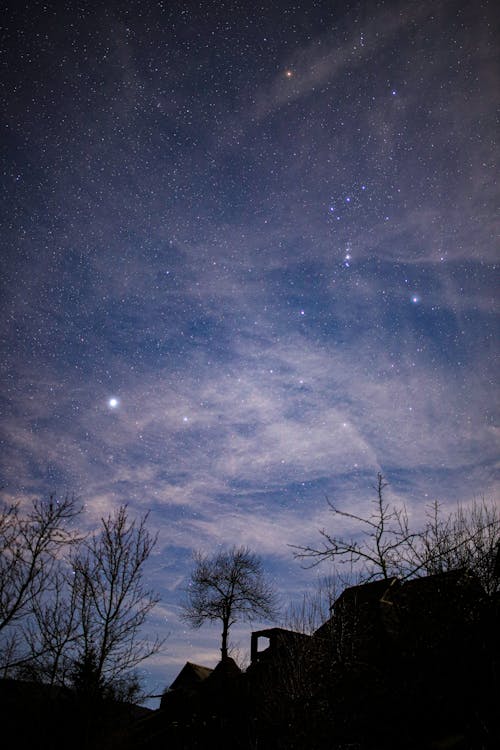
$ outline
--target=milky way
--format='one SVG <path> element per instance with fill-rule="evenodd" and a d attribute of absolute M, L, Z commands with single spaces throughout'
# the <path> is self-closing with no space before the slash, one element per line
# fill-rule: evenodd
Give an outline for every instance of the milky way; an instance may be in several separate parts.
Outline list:
<path fill-rule="evenodd" d="M 150 629 L 170 634 L 165 653 L 147 666 L 148 687 L 157 692 L 171 681 L 186 659 L 211 666 L 218 658 L 218 631 L 189 632 L 179 621 L 179 601 L 194 549 L 242 542 L 259 553 L 287 603 L 314 586 L 318 571 L 305 571 L 288 545 L 314 543 L 318 529 L 329 523 L 325 494 L 343 507 L 362 511 L 370 500 L 377 471 L 385 474 L 389 499 L 406 503 L 416 522 L 432 499 L 449 506 L 479 497 L 498 498 L 498 459 L 497 154 L 498 37 L 494 2 L 351 2 L 195 3 L 194 2 L 14 3 L 4 13 L 2 67 L 4 84 L 1 312 L 1 475 L 4 498 L 29 498 L 53 492 L 79 494 L 89 526 L 122 502 L 137 514 L 148 511 L 159 541 L 147 575 L 163 597 Z M 247 628 L 234 631 L 234 641 L 243 652 L 248 648 Z"/>

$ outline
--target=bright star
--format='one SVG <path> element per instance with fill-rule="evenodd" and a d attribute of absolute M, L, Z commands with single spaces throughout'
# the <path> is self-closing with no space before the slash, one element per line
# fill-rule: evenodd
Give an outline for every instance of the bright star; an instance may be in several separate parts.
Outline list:
<path fill-rule="evenodd" d="M 108 401 L 108 406 L 112 409 L 116 409 L 119 405 L 119 399 L 115 397 L 111 397 Z"/>

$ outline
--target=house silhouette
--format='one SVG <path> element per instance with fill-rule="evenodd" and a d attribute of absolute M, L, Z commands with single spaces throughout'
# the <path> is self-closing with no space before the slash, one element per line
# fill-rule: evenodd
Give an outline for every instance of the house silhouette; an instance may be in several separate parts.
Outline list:
<path fill-rule="evenodd" d="M 251 662 L 244 673 L 229 656 L 212 669 L 187 662 L 162 698 L 163 726 L 172 748 L 199 747 L 200 736 L 222 748 L 332 748 L 341 747 L 364 748 L 437 747 L 438 738 L 458 737 L 455 747 L 468 748 L 468 737 L 485 731 L 480 726 L 499 726 L 491 717 L 496 714 L 495 690 L 499 663 L 499 597 L 488 598 L 477 578 L 466 570 L 455 570 L 407 580 L 387 578 L 346 588 L 332 606 L 329 618 L 310 635 L 276 626 L 251 633 Z M 390 724 L 379 721 L 390 707 Z M 413 736 L 417 744 L 408 744 Z"/>

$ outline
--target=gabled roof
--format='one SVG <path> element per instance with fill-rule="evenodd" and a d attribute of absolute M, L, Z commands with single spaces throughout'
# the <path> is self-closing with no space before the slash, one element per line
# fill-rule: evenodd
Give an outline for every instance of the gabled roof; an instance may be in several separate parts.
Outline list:
<path fill-rule="evenodd" d="M 170 690 L 184 689 L 188 689 L 196 686 L 209 677 L 213 670 L 210 668 L 192 663 L 188 661 L 184 666 L 173 682 L 170 686 Z"/>
<path fill-rule="evenodd" d="M 229 681 L 239 678 L 242 672 L 232 657 L 227 656 L 222 659 L 211 672 L 207 681 L 206 685 L 211 687 L 225 684 Z"/>

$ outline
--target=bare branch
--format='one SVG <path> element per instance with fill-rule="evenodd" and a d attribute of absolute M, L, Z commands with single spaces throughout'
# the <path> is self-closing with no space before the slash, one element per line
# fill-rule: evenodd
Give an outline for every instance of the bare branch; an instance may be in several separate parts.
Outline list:
<path fill-rule="evenodd" d="M 83 660 L 95 659 L 96 674 L 101 682 L 110 684 L 138 665 L 142 661 L 160 650 L 164 641 L 157 638 L 151 642 L 141 636 L 140 631 L 148 615 L 158 601 L 157 595 L 145 586 L 143 580 L 143 569 L 156 541 L 156 537 L 151 536 L 146 527 L 147 515 L 138 522 L 128 520 L 126 507 L 122 506 L 114 515 L 102 519 L 100 534 L 92 536 L 83 548 L 78 549 L 73 558 L 75 600 L 79 613 Z"/>
<path fill-rule="evenodd" d="M 335 518 L 354 520 L 361 528 L 358 533 L 359 539 L 355 536 L 347 537 L 337 535 L 323 529 L 319 531 L 322 543 L 318 546 L 293 546 L 295 557 L 308 561 L 307 567 L 312 567 L 326 560 L 332 561 L 336 567 L 348 565 L 357 570 L 362 581 L 369 581 L 378 577 L 387 578 L 398 576 L 403 579 L 464 567 L 476 573 L 489 593 L 496 591 L 499 583 L 493 567 L 500 539 L 500 514 L 496 505 L 476 502 L 468 509 L 461 506 L 455 512 L 443 517 L 439 503 L 435 502 L 427 510 L 427 519 L 423 529 L 416 532 L 410 530 L 406 507 L 398 508 L 385 502 L 384 493 L 387 484 L 379 472 L 375 486 L 376 496 L 373 502 L 374 510 L 368 518 L 339 509 L 327 499 L 327 503 Z"/>
<path fill-rule="evenodd" d="M 3 640 L 0 648 L 4 669 L 13 655 L 11 634 L 6 631 L 33 616 L 42 598 L 49 593 L 54 581 L 54 572 L 64 551 L 82 539 L 71 526 L 82 511 L 74 496 L 68 496 L 60 500 L 53 495 L 46 501 L 36 500 L 26 512 L 18 502 L 0 508 L 0 631 Z M 21 659 L 18 653 L 15 660 Z"/>
<path fill-rule="evenodd" d="M 221 620 L 223 628 L 221 652 L 224 659 L 228 655 L 228 635 L 230 627 L 239 619 L 250 621 L 260 618 L 271 619 L 277 615 L 277 597 L 274 589 L 265 579 L 260 559 L 246 547 L 232 547 L 228 552 L 222 551 L 211 557 L 195 553 L 195 564 L 186 593 L 186 600 L 183 606 L 182 619 L 193 627 L 198 628 L 207 621 Z"/>

